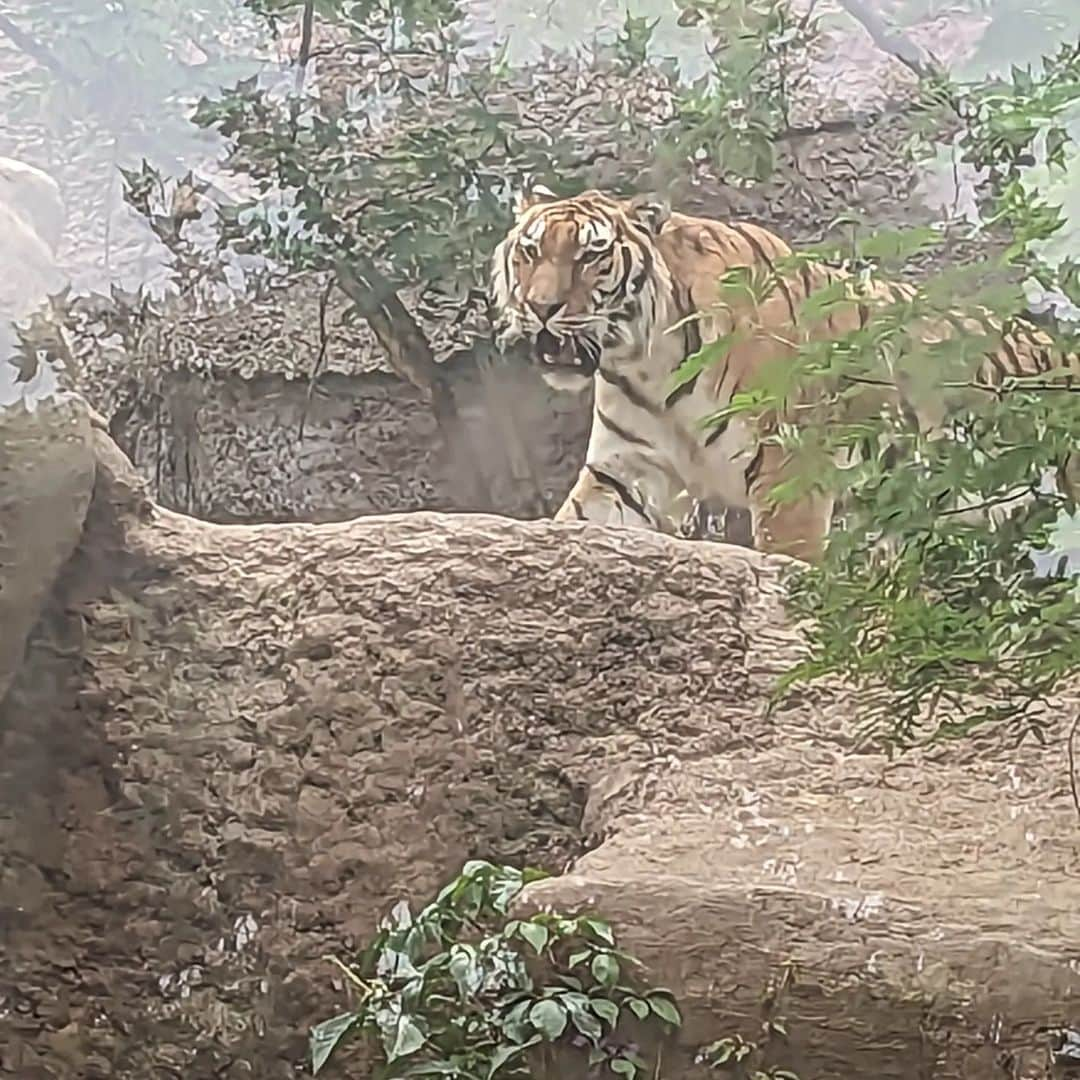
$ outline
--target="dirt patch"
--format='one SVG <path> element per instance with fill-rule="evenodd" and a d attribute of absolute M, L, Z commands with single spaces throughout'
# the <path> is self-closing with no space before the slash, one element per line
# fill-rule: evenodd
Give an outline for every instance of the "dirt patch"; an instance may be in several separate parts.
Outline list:
<path fill-rule="evenodd" d="M 549 516 L 560 503 L 579 470 L 591 416 L 591 395 L 557 394 L 544 386 L 535 370 L 506 363 L 486 369 L 464 362 L 453 365 L 458 435 L 451 446 L 440 434 L 429 406 L 412 386 L 388 375 L 324 376 L 314 389 L 306 382 L 266 374 L 250 380 L 227 376 L 206 378 L 178 371 L 162 381 L 161 390 L 111 425 L 158 498 L 167 505 L 215 522 L 332 521 L 370 514 L 422 509 L 495 511 L 522 518 Z"/>

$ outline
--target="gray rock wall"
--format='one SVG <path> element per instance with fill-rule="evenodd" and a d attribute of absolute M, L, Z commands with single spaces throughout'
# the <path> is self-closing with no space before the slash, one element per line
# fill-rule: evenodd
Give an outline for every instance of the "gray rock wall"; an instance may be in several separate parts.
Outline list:
<path fill-rule="evenodd" d="M 160 400 L 112 428 L 163 503 L 211 521 L 338 520 L 366 514 L 425 509 L 486 510 L 524 518 L 550 514 L 569 489 L 584 458 L 591 408 L 590 398 L 552 393 L 530 368 L 503 366 L 481 372 L 474 364 L 455 364 L 454 391 L 461 427 L 449 444 L 441 437 L 430 409 L 412 386 L 382 373 L 322 375 L 309 399 L 308 383 L 273 375 L 204 377 L 175 372 L 163 381 Z"/>

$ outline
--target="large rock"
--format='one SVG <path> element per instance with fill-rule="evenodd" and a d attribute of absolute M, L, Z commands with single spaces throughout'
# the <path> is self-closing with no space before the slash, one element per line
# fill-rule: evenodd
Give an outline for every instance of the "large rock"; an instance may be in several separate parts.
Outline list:
<path fill-rule="evenodd" d="M 57 577 L 79 542 L 93 484 L 94 462 L 90 417 L 84 404 L 77 399 L 62 399 L 47 391 L 39 400 L 19 381 L 14 367 L 0 358 L 0 701 L 21 662 L 27 639 L 55 585 Z"/>
<path fill-rule="evenodd" d="M 472 855 L 570 869 L 533 898 L 597 904 L 687 1007 L 686 1030 L 665 1053 L 666 1075 L 689 1075 L 694 1048 L 737 1029 L 754 1036 L 767 983 L 791 964 L 796 976 L 778 1003 L 803 1080 L 839 1076 L 998 1078 L 1000 1058 L 1020 1077 L 1041 1050 L 1035 1028 L 1065 1020 L 1078 995 L 1075 824 L 1060 756 L 982 743 L 895 765 L 854 748 L 857 698 L 836 689 L 805 695 L 768 719 L 764 710 L 774 678 L 799 654 L 799 638 L 782 622 L 781 562 L 745 551 L 618 530 L 520 523 L 484 516 L 405 515 L 328 525 L 219 526 L 145 506 L 127 465 L 99 430 L 97 488 L 80 547 L 59 581 L 0 717 L 0 914 L 5 962 L 0 981 L 0 1076 L 40 1078 L 295 1077 L 308 1025 L 342 1004 L 326 954 L 358 944 L 393 899 L 425 896 Z"/>
<path fill-rule="evenodd" d="M 58 185 L 52 177 L 35 167 L 17 160 L 0 156 L 0 269 L 0 319 L 22 319 L 31 314 L 49 292 L 61 288 L 63 277 L 57 265 L 56 254 L 65 223 L 65 210 Z"/>
<path fill-rule="evenodd" d="M 645 962 L 653 980 L 677 989 L 688 1019 L 677 1045 L 664 1055 L 675 1076 L 688 1075 L 695 1049 L 735 1030 L 748 1039 L 759 1038 L 763 1019 L 781 1019 L 789 1038 L 771 1042 L 771 1061 L 808 1078 L 977 1078 L 1058 1076 L 1047 1070 L 1046 1029 L 1075 1025 L 1080 985 L 1077 964 L 1076 816 L 1047 761 L 973 763 L 885 762 L 851 755 L 818 738 L 657 768 L 647 811 L 622 815 L 614 835 L 562 877 L 534 888 L 529 900 L 569 911 L 588 906 L 604 912 L 623 930 L 623 945 Z"/>

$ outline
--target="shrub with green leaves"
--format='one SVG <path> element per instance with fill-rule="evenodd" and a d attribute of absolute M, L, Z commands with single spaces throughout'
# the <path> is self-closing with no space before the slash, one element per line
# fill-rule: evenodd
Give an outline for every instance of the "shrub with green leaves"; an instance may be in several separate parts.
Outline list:
<path fill-rule="evenodd" d="M 320 59 L 321 77 L 301 88 L 252 78 L 199 102 L 194 122 L 227 138 L 229 169 L 247 179 L 249 192 L 235 204 L 219 206 L 221 245 L 267 256 L 283 269 L 324 274 L 348 297 L 355 315 L 368 321 L 395 371 L 426 390 L 440 380 L 433 361 L 454 351 L 490 347 L 486 281 L 490 255 L 512 221 L 514 192 L 531 175 L 574 188 L 590 180 L 623 186 L 640 171 L 655 142 L 654 128 L 662 122 L 668 78 L 654 70 L 639 70 L 614 46 L 589 57 L 550 57 L 520 69 L 471 46 L 462 6 L 445 0 L 419 0 L 403 6 L 388 0 L 356 0 L 327 9 L 322 27 L 331 42 Z"/>
<path fill-rule="evenodd" d="M 798 423 L 768 430 L 768 437 L 789 451 L 800 467 L 775 498 L 795 498 L 813 486 L 828 486 L 842 499 L 823 565 L 795 574 L 791 596 L 795 611 L 808 625 L 810 656 L 782 682 L 781 691 L 825 675 L 842 675 L 863 688 L 862 713 L 868 731 L 898 744 L 965 733 L 986 722 L 1009 722 L 1020 733 L 1042 734 L 1048 698 L 1080 669 L 1080 595 L 1069 537 L 1075 534 L 1075 453 L 1080 447 L 1080 393 L 1060 367 L 1080 343 L 1080 281 L 1076 254 L 1047 260 L 1048 242 L 1063 229 L 1064 216 L 1024 171 L 1037 160 L 1055 176 L 1077 155 L 1069 127 L 1080 104 L 1080 42 L 1046 58 L 1038 71 L 1014 69 L 1010 79 L 948 88 L 947 97 L 964 125 L 958 144 L 962 160 L 986 171 L 982 199 L 984 225 L 1005 230 L 1011 240 L 999 262 L 952 270 L 921 282 L 912 297 L 872 308 L 868 323 L 836 339 L 806 343 L 790 366 L 783 365 L 707 423 L 723 422 L 736 412 L 762 422 L 794 401 L 813 401 Z M 988 386 L 976 379 L 977 366 L 1029 303 L 1032 295 L 1042 295 L 1040 323 L 1053 340 L 1044 359 L 1059 372 L 1007 378 Z M 923 232 L 856 237 L 851 246 L 829 253 L 869 273 L 890 257 L 899 266 L 935 239 Z M 941 406 L 945 423 L 934 432 L 923 430 L 908 410 L 889 408 L 876 415 L 852 415 L 851 403 L 901 376 L 906 394 Z M 808 298 L 802 316 L 819 317 L 843 299 L 833 284 Z M 723 358 L 728 342 L 720 341 L 687 361 L 682 377 Z M 760 281 L 730 281 L 726 287 L 766 293 L 777 286 L 775 277 Z M 928 343 L 917 327 L 950 322 L 954 332 Z"/>
<path fill-rule="evenodd" d="M 404 900 L 395 906 L 368 947 L 351 962 L 334 959 L 353 994 L 353 1008 L 318 1025 L 311 1033 L 311 1064 L 315 1074 L 352 1039 L 362 1039 L 379 1059 L 377 1077 L 442 1076 L 474 1080 L 530 1078 L 530 1063 L 557 1049 L 587 1054 L 589 1065 L 629 1079 L 644 1074 L 647 1064 L 638 1046 L 642 1024 L 660 1037 L 681 1025 L 680 1013 L 671 993 L 663 988 L 642 988 L 629 979 L 638 962 L 619 949 L 612 927 L 597 915 L 539 912 L 527 917 L 512 917 L 511 906 L 525 885 L 547 875 L 474 860 L 415 915 Z"/>
<path fill-rule="evenodd" d="M 769 139 L 783 123 L 791 79 L 789 57 L 809 39 L 813 23 L 793 20 L 787 0 L 698 0 L 689 16 L 701 23 L 703 39 L 714 43 L 712 70 L 690 89 L 681 84 L 676 66 L 653 58 L 652 21 L 628 15 L 616 39 L 518 66 L 473 44 L 464 6 L 449 0 L 325 0 L 313 12 L 332 44 L 322 50 L 319 86 L 249 79 L 199 102 L 194 121 L 229 140 L 228 168 L 250 180 L 250 195 L 220 209 L 222 245 L 266 255 L 284 268 L 329 274 L 352 303 L 355 314 L 369 321 L 395 369 L 417 384 L 433 380 L 435 323 L 450 331 L 456 348 L 490 347 L 487 302 L 488 260 L 512 222 L 514 194 L 532 177 L 567 195 L 593 185 L 624 193 L 689 175 L 705 156 L 727 176 L 757 176 L 772 167 Z M 275 19 L 299 5 L 288 0 L 260 0 L 257 8 Z"/>
<path fill-rule="evenodd" d="M 702 26 L 709 42 L 710 67 L 693 85 L 680 91 L 678 99 L 679 125 L 659 152 L 708 160 L 721 177 L 737 183 L 768 179 L 776 165 L 776 139 L 789 129 L 792 100 L 805 78 L 806 70 L 798 65 L 819 31 L 813 5 L 803 14 L 797 14 L 787 0 L 694 0 L 681 11 L 680 24 Z"/>

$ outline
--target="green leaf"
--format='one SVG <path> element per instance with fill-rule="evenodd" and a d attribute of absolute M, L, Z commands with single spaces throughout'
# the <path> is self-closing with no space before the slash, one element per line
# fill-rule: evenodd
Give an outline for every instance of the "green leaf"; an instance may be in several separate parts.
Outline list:
<path fill-rule="evenodd" d="M 620 973 L 619 963 L 610 953 L 598 952 L 593 958 L 591 965 L 591 971 L 594 978 L 602 985 L 609 988 L 614 987 L 618 981 Z"/>
<path fill-rule="evenodd" d="M 610 1027 L 614 1029 L 618 1023 L 620 1012 L 618 1004 L 610 1000 L 599 997 L 590 999 L 590 1007 L 596 1014 L 608 1023 Z"/>
<path fill-rule="evenodd" d="M 603 1029 L 601 1024 L 592 1013 L 581 1007 L 571 1007 L 569 1010 L 572 1023 L 580 1034 L 593 1042 L 599 1041 L 603 1034 Z"/>
<path fill-rule="evenodd" d="M 632 1079 L 636 1074 L 639 1069 L 634 1062 L 624 1057 L 619 1056 L 612 1059 L 610 1066 L 612 1071 L 618 1075 L 627 1077 Z"/>
<path fill-rule="evenodd" d="M 647 1002 L 639 998 L 629 998 L 626 1003 L 629 1008 L 639 1020 L 644 1020 L 650 1013 L 650 1008 Z"/>
<path fill-rule="evenodd" d="M 529 1012 L 529 1020 L 547 1041 L 554 1041 L 560 1037 L 566 1028 L 568 1020 L 566 1012 L 558 1002 L 550 999 L 544 999 L 533 1005 Z"/>
<path fill-rule="evenodd" d="M 590 948 L 571 953 L 568 959 L 568 967 L 572 969 L 578 966 L 589 959 L 593 954 L 594 950 Z"/>
<path fill-rule="evenodd" d="M 348 1012 L 322 1022 L 311 1029 L 309 1040 L 312 1072 L 316 1076 L 329 1058 L 342 1037 L 359 1022 L 360 1016 L 357 1012 Z"/>
<path fill-rule="evenodd" d="M 610 925 L 607 921 L 591 917 L 581 919 L 583 925 L 594 935 L 610 945 L 614 945 L 615 941 L 614 934 Z"/>
<path fill-rule="evenodd" d="M 650 1008 L 660 1018 L 672 1026 L 677 1027 L 681 1025 L 681 1016 L 677 1007 L 669 998 L 658 995 L 650 995 L 647 1000 Z"/>
<path fill-rule="evenodd" d="M 525 1042 L 519 1044 L 505 1045 L 498 1048 L 492 1056 L 487 1074 L 488 1080 L 506 1063 L 540 1041 L 540 1036 L 534 1036 Z"/>
<path fill-rule="evenodd" d="M 706 1062 L 713 1068 L 732 1062 L 740 1063 L 754 1051 L 755 1044 L 748 1043 L 739 1036 L 735 1036 L 714 1041 L 701 1049 L 698 1054 L 696 1060 Z"/>
<path fill-rule="evenodd" d="M 399 1020 L 393 1045 L 387 1056 L 388 1064 L 417 1051 L 424 1045 L 425 1037 L 422 1031 L 410 1017 L 403 1015 Z"/>
<path fill-rule="evenodd" d="M 463 998 L 473 991 L 481 980 L 481 974 L 477 969 L 477 957 L 475 949 L 471 946 L 458 944 L 451 947 L 448 963 L 448 969 L 457 986 L 459 995 Z"/>
<path fill-rule="evenodd" d="M 526 921 L 519 924 L 518 933 L 523 939 L 530 944 L 537 955 L 541 954 L 549 939 L 549 932 L 547 928 L 534 922 Z"/>

